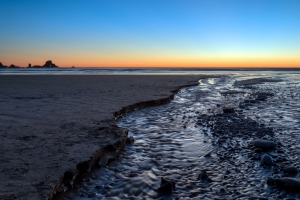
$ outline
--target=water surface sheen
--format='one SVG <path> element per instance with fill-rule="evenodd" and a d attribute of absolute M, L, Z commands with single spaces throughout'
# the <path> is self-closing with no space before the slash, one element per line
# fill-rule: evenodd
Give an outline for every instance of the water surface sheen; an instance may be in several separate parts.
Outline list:
<path fill-rule="evenodd" d="M 118 120 L 117 125 L 129 129 L 129 135 L 134 137 L 135 141 L 134 145 L 125 145 L 118 159 L 112 162 L 106 167 L 94 170 L 82 183 L 77 184 L 74 188 L 63 195 L 60 199 L 172 199 L 178 199 L 245 198 L 253 196 L 278 197 L 298 197 L 298 193 L 288 193 L 274 190 L 266 184 L 266 178 L 273 175 L 272 167 L 261 167 L 258 161 L 249 161 L 248 154 L 253 153 L 248 149 L 244 149 L 250 141 L 235 140 L 240 150 L 238 155 L 229 162 L 220 161 L 216 153 L 208 157 L 204 157 L 207 153 L 218 151 L 209 125 L 204 122 L 199 123 L 199 116 L 212 115 L 222 106 L 227 105 L 235 107 L 241 117 L 253 119 L 276 129 L 275 136 L 287 149 L 290 154 L 289 161 L 297 167 L 299 162 L 299 128 L 300 111 L 298 104 L 300 96 L 299 89 L 300 80 L 299 75 L 284 73 L 273 73 L 269 74 L 253 73 L 251 78 L 265 76 L 284 79 L 282 83 L 268 83 L 247 87 L 234 88 L 233 84 L 235 80 L 243 80 L 249 78 L 249 73 L 238 73 L 234 75 L 201 80 L 198 86 L 184 88 L 177 94 L 172 102 L 166 105 L 140 109 L 124 116 Z M 242 109 L 237 107 L 247 99 L 251 99 L 251 94 L 259 91 L 267 91 L 275 94 L 267 100 L 257 104 L 249 105 Z M 172 194 L 165 195 L 157 192 L 161 176 L 176 181 L 176 188 Z M 205 182 L 199 180 L 198 176 L 203 169 L 208 169 L 209 176 L 215 181 Z M 234 89 L 235 94 L 225 95 L 221 94 Z M 225 181 L 226 179 L 235 181 Z M 246 93 L 237 93 L 241 91 Z"/>

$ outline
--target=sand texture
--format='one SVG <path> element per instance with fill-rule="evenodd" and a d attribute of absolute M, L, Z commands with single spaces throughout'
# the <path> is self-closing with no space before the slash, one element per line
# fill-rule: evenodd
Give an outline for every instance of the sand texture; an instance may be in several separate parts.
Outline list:
<path fill-rule="evenodd" d="M 77 76 L 32 76 L 0 76 L 0 135 L 1 139 L 0 172 L 0 199 L 51 199 L 63 180 L 63 173 L 68 170 L 73 171 L 80 170 L 78 163 L 88 164 L 88 169 L 82 169 L 88 171 L 97 162 L 107 147 L 117 150 L 121 148 L 127 136 L 127 131 L 115 125 L 115 116 L 122 114 L 137 107 L 165 103 L 172 98 L 172 91 L 177 89 L 181 86 L 195 84 L 201 78 L 206 76 L 175 76 L 117 75 Z M 162 99 L 164 101 L 151 101 Z"/>

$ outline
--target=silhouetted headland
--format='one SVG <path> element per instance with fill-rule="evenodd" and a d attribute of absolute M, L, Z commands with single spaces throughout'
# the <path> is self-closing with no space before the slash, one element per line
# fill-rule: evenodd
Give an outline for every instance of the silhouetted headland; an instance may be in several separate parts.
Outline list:
<path fill-rule="evenodd" d="M 8 66 L 4 66 L 0 61 L 0 68 L 6 68 Z"/>
<path fill-rule="evenodd" d="M 27 67 L 28 68 L 58 68 L 60 67 L 56 65 L 50 60 L 49 60 L 45 62 L 45 64 L 41 66 L 42 65 L 37 65 L 31 66 L 30 62 Z M 12 64 L 8 67 L 9 66 L 3 65 L 0 61 L 0 68 L 22 68 L 19 66 L 15 66 L 17 65 Z"/>
<path fill-rule="evenodd" d="M 54 62 L 53 64 L 51 60 L 48 60 L 48 62 L 47 60 L 43 66 L 38 65 L 34 65 L 32 68 L 58 68 L 59 67 L 54 64 Z M 32 65 L 30 63 L 28 67 L 29 68 L 31 68 L 30 66 Z"/>
<path fill-rule="evenodd" d="M 9 68 L 20 68 L 20 66 L 16 66 L 13 64 L 11 64 Z"/>

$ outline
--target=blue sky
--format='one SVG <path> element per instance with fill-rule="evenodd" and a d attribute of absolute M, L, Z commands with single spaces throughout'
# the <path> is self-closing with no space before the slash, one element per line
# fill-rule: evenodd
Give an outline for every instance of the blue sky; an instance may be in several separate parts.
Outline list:
<path fill-rule="evenodd" d="M 24 66 L 28 63 L 42 64 L 46 59 L 51 59 L 62 66 L 71 66 L 77 64 L 81 66 L 150 66 L 221 66 L 239 66 L 249 62 L 256 66 L 263 65 L 272 65 L 272 60 L 281 58 L 282 63 L 289 61 L 294 61 L 286 65 L 299 66 L 300 48 L 300 0 L 294 0 L 180 0 L 96 0 L 38 0 L 0 0 L 1 9 L 0 16 L 1 31 L 0 46 L 0 62 L 7 65 L 13 63 Z"/>

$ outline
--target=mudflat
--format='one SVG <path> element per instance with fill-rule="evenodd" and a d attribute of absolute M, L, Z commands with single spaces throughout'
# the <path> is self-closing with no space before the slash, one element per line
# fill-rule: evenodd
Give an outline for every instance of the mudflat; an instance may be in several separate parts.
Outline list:
<path fill-rule="evenodd" d="M 126 130 L 116 127 L 115 118 L 128 110 L 123 108 L 139 103 L 170 98 L 180 86 L 197 84 L 199 79 L 205 78 L 209 76 L 191 75 L 25 75 L 23 76 L 1 76 L 0 81 L 0 135 L 1 139 L 0 170 L 0 199 L 51 199 L 62 182 L 64 172 L 78 170 L 78 164 L 93 159 L 98 159 L 95 153 L 105 146 L 111 145 L 120 147 L 127 136 Z"/>

